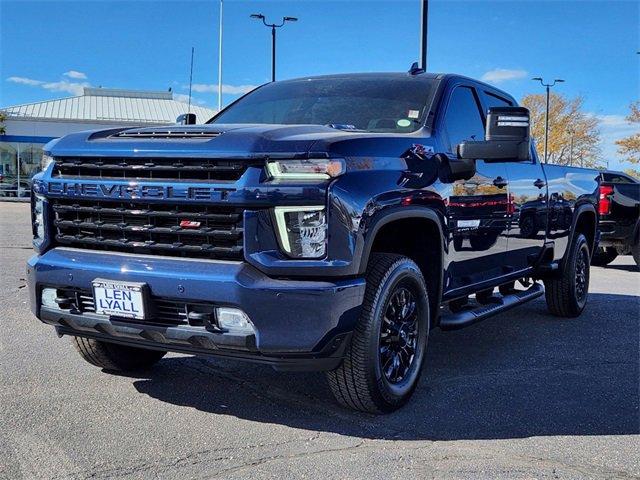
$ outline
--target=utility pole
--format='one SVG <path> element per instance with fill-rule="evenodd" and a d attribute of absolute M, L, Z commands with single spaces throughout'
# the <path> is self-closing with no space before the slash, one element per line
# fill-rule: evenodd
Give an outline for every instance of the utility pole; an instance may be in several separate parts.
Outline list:
<path fill-rule="evenodd" d="M 427 70 L 427 65 L 428 25 L 428 0 L 421 0 L 421 17 L 420 40 L 420 60 L 419 67 L 425 71 Z"/>
<path fill-rule="evenodd" d="M 565 81 L 562 79 L 556 79 L 550 84 L 545 84 L 541 77 L 535 77 L 531 80 L 539 81 L 546 89 L 546 103 L 545 126 L 544 151 L 544 163 L 546 164 L 548 161 L 548 145 L 549 123 L 550 99 L 550 88 L 554 86 L 557 83 L 561 83 Z"/>
<path fill-rule="evenodd" d="M 220 0 L 219 9 L 219 40 L 218 63 L 218 113 L 221 109 L 222 105 L 222 69 L 223 39 L 223 0 Z"/>
<path fill-rule="evenodd" d="M 271 24 L 267 23 L 265 15 L 258 13 L 260 14 L 251 14 L 250 18 L 258 19 L 262 20 L 263 24 L 271 29 L 272 45 L 272 51 L 271 74 L 271 81 L 274 82 L 276 78 L 276 29 L 282 27 L 287 22 L 294 22 L 299 20 L 295 17 L 283 17 L 281 24 Z"/>
<path fill-rule="evenodd" d="M 188 109 L 188 113 L 190 113 L 192 97 L 193 72 L 194 52 L 194 47 L 192 47 L 191 52 L 191 60 L 190 71 L 189 90 Z"/>

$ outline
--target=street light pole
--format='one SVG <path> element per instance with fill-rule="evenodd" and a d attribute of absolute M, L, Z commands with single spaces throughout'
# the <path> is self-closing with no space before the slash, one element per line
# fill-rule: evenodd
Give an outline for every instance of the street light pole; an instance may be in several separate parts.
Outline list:
<path fill-rule="evenodd" d="M 272 73 L 271 77 L 271 81 L 274 82 L 276 77 L 276 29 L 282 27 L 287 22 L 294 22 L 299 20 L 295 17 L 283 17 L 281 24 L 271 24 L 267 23 L 266 18 L 263 14 L 251 14 L 250 18 L 258 19 L 262 20 L 264 25 L 271 28 L 272 44 L 272 56 L 271 69 Z"/>
<path fill-rule="evenodd" d="M 420 62 L 419 67 L 425 71 L 427 70 L 427 61 L 428 19 L 428 0 L 421 0 L 421 18 L 420 41 Z"/>
<path fill-rule="evenodd" d="M 544 163 L 546 164 L 548 160 L 548 144 L 549 122 L 550 100 L 550 88 L 554 86 L 557 83 L 561 83 L 565 81 L 562 79 L 556 79 L 550 84 L 545 84 L 541 77 L 536 77 L 531 80 L 539 81 L 546 89 L 546 102 L 545 125 L 544 152 Z"/>
<path fill-rule="evenodd" d="M 222 103 L 222 59 L 223 47 L 222 43 L 223 39 L 223 0 L 220 0 L 219 11 L 219 41 L 218 64 L 218 113 L 221 109 Z"/>

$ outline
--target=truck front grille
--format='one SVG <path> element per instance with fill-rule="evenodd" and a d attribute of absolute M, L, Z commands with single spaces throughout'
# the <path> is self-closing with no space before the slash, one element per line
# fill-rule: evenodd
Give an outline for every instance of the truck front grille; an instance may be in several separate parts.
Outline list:
<path fill-rule="evenodd" d="M 187 180 L 223 182 L 238 180 L 251 165 L 257 165 L 244 161 L 222 160 L 214 159 L 160 158 L 71 157 L 56 157 L 52 176 L 59 178 L 88 178 L 124 179 Z"/>
<path fill-rule="evenodd" d="M 185 257 L 239 260 L 243 259 L 243 209 L 228 206 L 163 204 L 130 202 L 117 202 L 69 199 L 56 199 L 51 201 L 54 215 L 55 242 L 60 245 L 91 249 Z"/>

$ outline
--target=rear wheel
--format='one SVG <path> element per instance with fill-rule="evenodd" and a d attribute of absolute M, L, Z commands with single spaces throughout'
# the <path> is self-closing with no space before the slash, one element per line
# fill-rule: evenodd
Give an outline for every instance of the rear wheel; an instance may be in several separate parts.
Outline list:
<path fill-rule="evenodd" d="M 640 242 L 636 241 L 636 242 L 632 247 L 632 255 L 637 266 L 640 267 Z"/>
<path fill-rule="evenodd" d="M 343 405 L 354 409 L 372 413 L 390 412 L 404 405 L 410 398 L 419 380 L 427 344 L 430 317 L 427 288 L 423 277 L 417 265 L 407 257 L 393 254 L 373 254 L 367 270 L 367 285 L 361 314 L 343 362 L 337 369 L 326 373 L 328 382 L 335 397 Z"/>
<path fill-rule="evenodd" d="M 618 253 L 615 247 L 599 247 L 595 251 L 591 260 L 591 264 L 595 266 L 603 266 L 607 265 L 613 261 L 618 255 Z"/>
<path fill-rule="evenodd" d="M 167 352 L 126 346 L 90 339 L 79 337 L 73 337 L 73 343 L 79 353 L 84 360 L 91 364 L 110 371 L 130 371 L 144 369 L 149 367 L 158 362 Z"/>
<path fill-rule="evenodd" d="M 527 238 L 533 238 L 537 235 L 538 231 L 536 227 L 536 220 L 534 215 L 529 214 L 521 218 L 520 223 L 520 233 L 522 237 Z"/>
<path fill-rule="evenodd" d="M 555 315 L 565 317 L 576 317 L 581 313 L 587 303 L 590 271 L 590 255 L 588 243 L 583 234 L 578 234 L 570 248 L 565 266 L 559 276 L 545 280 L 545 297 L 549 311 Z"/>

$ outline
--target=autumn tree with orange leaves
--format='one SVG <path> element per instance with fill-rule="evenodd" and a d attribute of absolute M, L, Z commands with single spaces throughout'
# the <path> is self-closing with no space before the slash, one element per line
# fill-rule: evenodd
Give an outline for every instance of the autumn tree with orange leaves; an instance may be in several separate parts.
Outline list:
<path fill-rule="evenodd" d="M 600 158 L 600 135 L 597 118 L 584 112 L 583 107 L 584 101 L 583 97 L 570 98 L 551 92 L 550 99 L 549 131 L 548 148 L 548 163 L 589 167 L 598 167 Z M 531 135 L 535 139 L 538 156 L 542 160 L 544 153 L 545 115 L 546 107 L 546 96 L 542 94 L 533 94 L 525 96 L 522 100 L 521 105 L 529 109 L 531 114 Z"/>
<path fill-rule="evenodd" d="M 634 164 L 634 168 L 632 168 L 624 171 L 636 177 L 640 178 L 640 171 L 636 167 L 640 162 L 640 101 L 635 101 L 630 106 L 630 113 L 626 118 L 627 121 L 632 124 L 638 124 L 638 132 L 615 142 L 618 146 L 618 152 L 625 157 L 625 161 Z"/>

